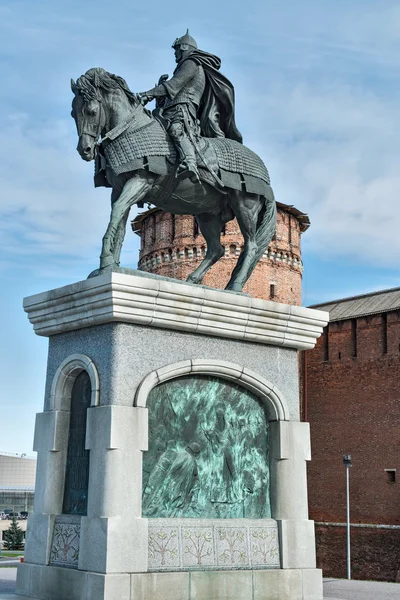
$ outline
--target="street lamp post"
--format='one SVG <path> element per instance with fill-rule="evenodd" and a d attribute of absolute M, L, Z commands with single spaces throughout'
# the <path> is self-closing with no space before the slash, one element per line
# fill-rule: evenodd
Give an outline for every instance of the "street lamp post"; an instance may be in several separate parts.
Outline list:
<path fill-rule="evenodd" d="M 350 506 L 349 483 L 349 470 L 352 466 L 351 459 L 351 455 L 343 455 L 343 464 L 346 469 L 346 520 L 347 542 L 347 579 L 350 580 L 351 578 L 351 559 L 350 536 Z"/>

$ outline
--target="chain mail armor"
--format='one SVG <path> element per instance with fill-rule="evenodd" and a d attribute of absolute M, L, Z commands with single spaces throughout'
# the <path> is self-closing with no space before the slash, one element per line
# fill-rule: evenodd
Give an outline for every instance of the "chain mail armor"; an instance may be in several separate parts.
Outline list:
<path fill-rule="evenodd" d="M 145 168 L 158 175 L 166 175 L 172 171 L 177 159 L 175 148 L 166 131 L 158 121 L 154 121 L 138 130 L 129 129 L 115 139 L 108 142 L 103 149 L 108 165 L 116 175 Z M 229 188 L 256 194 L 269 198 L 272 192 L 270 185 L 270 179 L 268 171 L 261 159 L 247 147 L 233 140 L 224 138 L 203 138 L 205 143 L 201 143 L 201 151 L 208 163 L 218 174 L 225 186 Z M 200 176 L 203 181 L 215 185 L 215 182 L 199 158 Z"/>
<path fill-rule="evenodd" d="M 151 171 L 161 175 L 165 174 L 172 169 L 172 165 L 176 162 L 176 152 L 175 147 L 165 130 L 158 121 L 154 120 L 148 125 L 138 130 L 129 129 L 121 135 L 108 143 L 103 148 L 106 159 L 113 172 L 117 175 L 142 168 L 147 164 Z M 167 163 L 167 156 L 171 164 L 171 167 Z"/>
<path fill-rule="evenodd" d="M 164 112 L 176 105 L 184 103 L 198 107 L 205 89 L 205 76 L 203 68 L 192 61 L 188 60 L 179 68 L 174 78 L 169 81 L 164 82 L 163 84 L 168 94 L 163 106 Z M 179 88 L 181 79 L 184 80 L 186 70 L 194 67 L 194 73 L 190 80 L 180 89 Z"/>
<path fill-rule="evenodd" d="M 219 167 L 226 171 L 248 175 L 259 178 L 270 186 L 270 179 L 268 171 L 262 160 L 255 153 L 245 146 L 233 140 L 227 139 L 216 138 L 208 140 L 216 152 Z"/>

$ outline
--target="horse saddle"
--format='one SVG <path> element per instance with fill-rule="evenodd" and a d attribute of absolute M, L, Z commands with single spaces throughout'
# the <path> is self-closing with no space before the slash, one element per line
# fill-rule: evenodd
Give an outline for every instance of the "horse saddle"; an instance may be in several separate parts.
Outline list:
<path fill-rule="evenodd" d="M 100 145 L 95 164 L 95 186 L 109 186 L 105 177 L 105 164 L 112 170 L 115 175 L 144 169 L 158 175 L 167 175 L 174 172 L 178 163 L 177 152 L 173 143 L 164 127 L 158 120 L 154 119 L 139 129 L 130 126 L 113 139 L 108 139 Z M 201 181 L 219 188 L 223 187 L 260 195 L 269 198 L 272 193 L 268 171 L 260 157 L 244 145 L 228 138 L 201 138 L 196 147 L 197 162 Z"/>

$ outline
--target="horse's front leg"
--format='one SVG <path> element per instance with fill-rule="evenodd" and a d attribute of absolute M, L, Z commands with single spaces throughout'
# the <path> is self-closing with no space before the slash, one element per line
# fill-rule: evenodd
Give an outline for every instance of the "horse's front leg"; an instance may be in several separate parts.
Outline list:
<path fill-rule="evenodd" d="M 125 235 L 126 225 L 130 211 L 129 207 L 125 212 L 120 222 L 115 235 L 113 251 L 114 261 L 116 265 L 120 265 L 120 257 L 124 239 Z"/>
<path fill-rule="evenodd" d="M 120 194 L 115 193 L 116 199 L 112 203 L 111 214 L 109 223 L 103 239 L 101 256 L 100 257 L 100 269 L 110 266 L 118 266 L 123 241 L 125 234 L 125 226 L 131 206 L 144 198 L 151 189 L 155 179 L 148 175 L 141 175 L 137 174 L 126 182 Z"/>

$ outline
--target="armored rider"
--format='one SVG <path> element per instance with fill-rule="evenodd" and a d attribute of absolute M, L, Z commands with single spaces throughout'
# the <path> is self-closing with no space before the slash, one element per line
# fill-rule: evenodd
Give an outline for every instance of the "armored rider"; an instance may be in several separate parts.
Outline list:
<path fill-rule="evenodd" d="M 219 71 L 221 60 L 215 55 L 199 50 L 196 42 L 188 30 L 185 35 L 176 39 L 172 46 L 174 50 L 177 66 L 171 79 L 166 76 L 160 77 L 159 85 L 139 95 L 144 105 L 156 98 L 157 106 L 162 109 L 162 116 L 167 124 L 167 129 L 178 151 L 180 162 L 177 171 L 177 176 L 182 179 L 189 178 L 195 181 L 200 181 L 196 158 L 196 146 L 200 136 L 209 137 L 227 137 L 242 143 L 242 137 L 236 126 L 234 116 L 234 87 Z"/>

